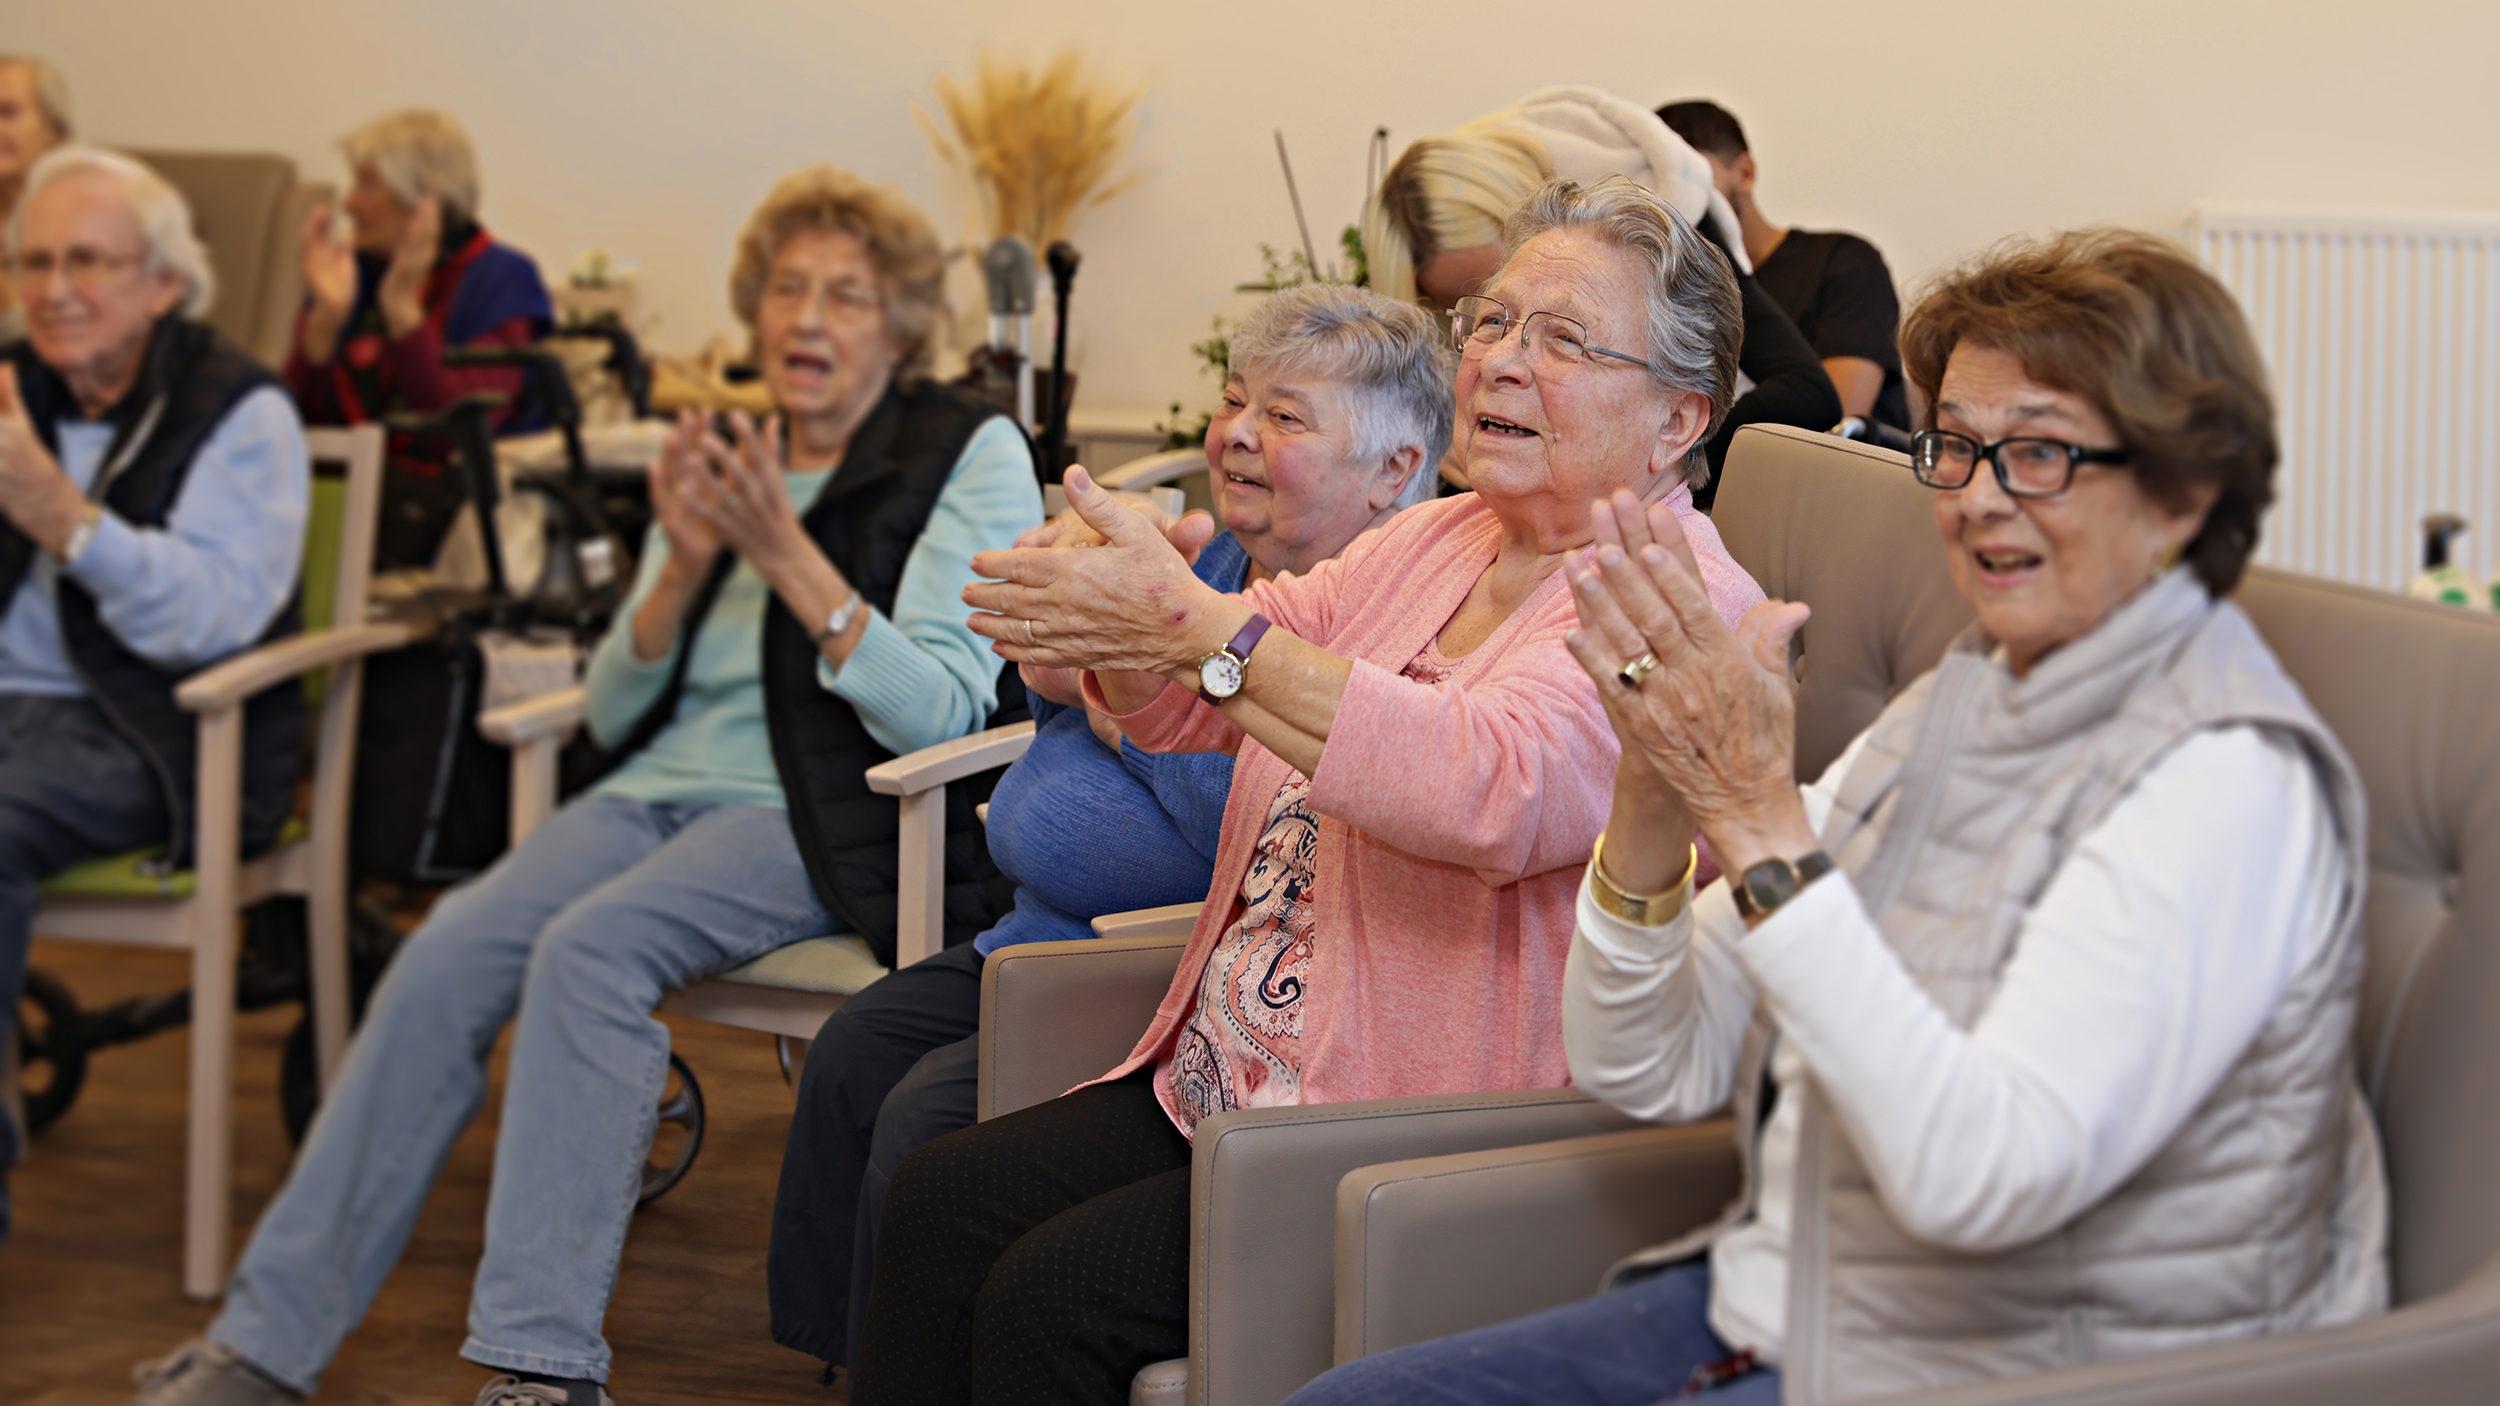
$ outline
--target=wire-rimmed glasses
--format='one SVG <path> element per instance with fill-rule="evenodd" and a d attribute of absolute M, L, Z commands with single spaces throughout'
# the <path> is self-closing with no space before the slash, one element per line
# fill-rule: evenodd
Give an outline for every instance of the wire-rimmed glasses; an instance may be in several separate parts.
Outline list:
<path fill-rule="evenodd" d="M 1583 323 L 1550 311 L 1535 311 L 1517 317 L 1497 299 L 1472 294 L 1458 299 L 1450 314 L 1453 337 L 1462 356 L 1476 359 L 1487 355 L 1508 336 L 1514 320 L 1519 325 L 1524 350 L 1543 372 L 1567 374 L 1599 356 L 1625 362 L 1659 374 L 1655 365 L 1639 357 L 1592 344 Z"/>
<path fill-rule="evenodd" d="M 1982 458 L 1990 462 L 1999 485 L 2008 495 L 2020 497 L 2051 497 L 2065 492 L 2079 464 L 2125 464 L 2130 456 L 2122 449 L 2091 448 L 2059 440 L 2037 437 L 2014 437 L 1986 444 L 1956 432 L 1930 429 L 1912 434 L 1910 455 L 1913 472 L 1921 483 L 1940 490 L 1957 490 L 1969 484 Z"/>

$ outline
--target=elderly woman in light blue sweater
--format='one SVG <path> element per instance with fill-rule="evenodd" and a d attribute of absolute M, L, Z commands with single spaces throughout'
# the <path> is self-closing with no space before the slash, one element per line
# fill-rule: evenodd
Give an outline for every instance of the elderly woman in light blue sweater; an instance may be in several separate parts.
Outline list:
<path fill-rule="evenodd" d="M 309 1392 L 399 1255 L 437 1168 L 486 1095 L 486 1058 L 502 1026 L 516 1023 L 487 1226 L 462 1355 L 499 1371 L 478 1406 L 606 1406 L 610 1355 L 600 1331 L 666 1072 L 668 1032 L 650 1013 L 663 994 L 795 940 L 836 929 L 879 935 L 856 858 L 893 841 L 895 820 L 864 787 L 868 765 L 979 729 L 993 712 L 999 665 L 957 604 L 974 552 L 1006 546 L 1040 521 L 1040 496 L 1026 438 L 997 410 L 925 379 L 944 257 L 928 221 L 896 192 L 823 165 L 785 177 L 748 223 L 730 285 L 781 413 L 767 424 L 682 421 L 651 473 L 656 524 L 630 601 L 588 669 L 589 725 L 622 764 L 473 884 L 447 895 L 394 961 L 288 1183 L 257 1230 L 210 1333 L 157 1368 L 139 1400 L 149 1404 L 290 1402 Z"/>

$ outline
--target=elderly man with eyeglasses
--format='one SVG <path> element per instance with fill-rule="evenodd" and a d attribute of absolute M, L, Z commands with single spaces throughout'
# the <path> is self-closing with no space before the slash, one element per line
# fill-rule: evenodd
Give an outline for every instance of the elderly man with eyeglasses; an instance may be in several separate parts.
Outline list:
<path fill-rule="evenodd" d="M 162 843 L 169 864 L 188 863 L 194 826 L 195 722 L 174 700 L 177 682 L 206 663 L 298 627 L 292 599 L 309 499 L 309 467 L 300 421 L 278 379 L 200 321 L 214 286 L 181 195 L 138 162 L 85 147 L 62 147 L 36 163 L 6 229 L 7 276 L 25 312 L 27 337 L 0 349 L 0 758 L 0 1041 L 9 1040 L 41 878 L 84 859 Z M 267 691 L 246 708 L 244 839 L 248 851 L 273 841 L 292 804 L 302 717 L 301 695 L 291 684 Z M 0 1114 L 0 1169 L 16 1161 L 19 1132 Z M 0 1239 L 9 1225 L 5 1182 L 0 1180 Z"/>

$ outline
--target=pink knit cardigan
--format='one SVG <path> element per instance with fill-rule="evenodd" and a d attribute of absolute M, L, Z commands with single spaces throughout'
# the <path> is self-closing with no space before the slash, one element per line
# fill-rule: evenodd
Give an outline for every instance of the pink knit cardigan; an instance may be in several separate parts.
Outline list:
<path fill-rule="evenodd" d="M 1303 1031 L 1303 1102 L 1565 1085 L 1559 999 L 1581 874 L 1609 811 L 1618 747 L 1590 679 L 1564 646 L 1577 614 L 1558 570 L 1439 686 L 1420 685 L 1400 673 L 1449 621 L 1498 552 L 1501 531 L 1491 511 L 1472 493 L 1408 509 L 1305 576 L 1256 583 L 1241 595 L 1279 628 L 1355 662 L 1307 799 L 1321 830 L 1315 866 L 1318 942 Z M 1175 685 L 1120 723 L 1146 751 L 1239 751 L 1208 901 L 1151 1027 L 1111 1079 L 1158 1061 L 1171 1049 L 1219 936 L 1240 912 L 1238 892 L 1270 802 L 1294 771 L 1192 691 Z M 1680 487 L 1672 498 L 1716 607 L 1731 623 L 1764 597 Z M 1106 706 L 1090 675 L 1088 701 Z"/>

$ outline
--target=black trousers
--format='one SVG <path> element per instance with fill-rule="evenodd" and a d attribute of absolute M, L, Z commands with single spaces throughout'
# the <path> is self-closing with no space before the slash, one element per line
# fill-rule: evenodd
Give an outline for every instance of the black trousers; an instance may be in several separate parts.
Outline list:
<path fill-rule="evenodd" d="M 772 1335 L 778 1343 L 835 1363 L 846 1363 L 858 1309 L 854 1302 L 855 1232 L 862 1219 L 862 1189 L 874 1149 L 887 1148 L 886 1172 L 911 1146 L 974 1121 L 977 1068 L 948 1064 L 946 1080 L 913 1073 L 924 1055 L 968 1043 L 978 1030 L 982 957 L 971 944 L 960 944 L 882 978 L 849 999 L 821 1028 L 810 1047 L 799 1086 L 775 1203 L 768 1261 Z M 897 1125 L 879 1134 L 881 1116 L 909 1075 L 904 1102 L 886 1121 Z"/>
<path fill-rule="evenodd" d="M 888 1194 L 862 1343 L 848 1386 L 851 1406 L 1059 1403 L 1121 1406 L 1138 1369 L 1186 1353 L 1191 1150 L 1154 1097 L 1149 1069 L 1113 1083 L 1095 1086 L 938 1139 L 904 1159 Z"/>

